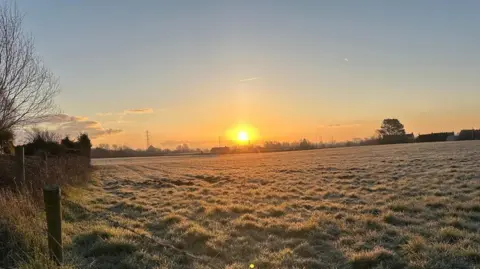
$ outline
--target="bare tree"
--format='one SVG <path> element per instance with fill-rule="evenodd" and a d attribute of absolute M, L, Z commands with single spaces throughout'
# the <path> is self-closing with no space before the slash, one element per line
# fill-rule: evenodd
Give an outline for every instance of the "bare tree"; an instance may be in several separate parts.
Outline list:
<path fill-rule="evenodd" d="M 57 143 L 61 140 L 61 136 L 59 134 L 49 130 L 48 129 L 32 128 L 31 130 L 27 132 L 27 136 L 26 140 L 30 143 L 37 141 L 49 142 L 53 142 Z"/>
<path fill-rule="evenodd" d="M 59 90 L 57 81 L 53 74 L 44 66 L 41 60 L 35 53 L 34 49 L 33 38 L 24 34 L 22 27 L 22 21 L 23 17 L 15 6 L 5 3 L 0 5 L 0 130 L 7 130 L 27 124 L 32 124 L 40 122 L 46 116 L 54 112 L 55 107 L 53 98 L 58 94 Z"/>

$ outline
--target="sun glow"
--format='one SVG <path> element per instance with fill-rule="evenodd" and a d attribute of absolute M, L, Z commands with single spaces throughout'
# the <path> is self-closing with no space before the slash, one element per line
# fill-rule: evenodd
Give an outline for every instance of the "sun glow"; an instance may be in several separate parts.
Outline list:
<path fill-rule="evenodd" d="M 259 135 L 256 128 L 251 125 L 245 124 L 239 124 L 235 126 L 233 126 L 226 131 L 225 135 L 228 141 L 230 141 L 232 145 L 239 145 L 237 144 L 244 145 L 258 142 Z"/>
<path fill-rule="evenodd" d="M 245 142 L 249 141 L 249 136 L 247 131 L 242 131 L 244 130 L 240 131 L 239 131 L 237 135 L 237 140 L 241 142 Z"/>

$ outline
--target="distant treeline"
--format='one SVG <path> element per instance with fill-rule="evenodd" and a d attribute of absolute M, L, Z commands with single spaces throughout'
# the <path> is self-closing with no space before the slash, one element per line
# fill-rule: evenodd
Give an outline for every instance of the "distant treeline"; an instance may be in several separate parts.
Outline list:
<path fill-rule="evenodd" d="M 406 133 L 403 124 L 397 119 L 385 119 L 382 123 L 381 128 L 375 132 L 377 134 L 369 138 L 359 139 L 353 139 L 353 141 L 324 143 L 314 143 L 306 139 L 295 142 L 266 141 L 263 146 L 245 146 L 223 147 L 213 147 L 210 152 L 216 154 L 246 153 L 261 152 L 267 152 L 290 151 L 329 148 L 358 146 L 379 145 L 393 144 L 412 143 L 435 142 L 455 141 L 466 140 L 480 140 L 480 130 L 463 130 L 457 135 L 453 132 L 445 132 L 426 134 L 421 134 L 415 137 L 413 133 Z"/>
<path fill-rule="evenodd" d="M 228 147 L 216 147 L 209 149 L 192 149 L 186 144 L 178 145 L 175 150 L 157 148 L 153 146 L 149 146 L 147 150 L 135 149 L 125 146 L 102 144 L 91 150 L 91 158 L 98 158 L 129 157 L 141 157 L 170 155 L 189 154 L 205 154 L 209 153 L 216 154 L 225 154 L 248 153 L 290 151 L 343 147 L 393 144 L 452 141 L 463 140 L 480 140 L 480 130 L 463 130 L 457 135 L 453 132 L 445 132 L 426 134 L 421 134 L 416 137 L 413 133 L 406 133 L 405 129 L 398 119 L 384 119 L 380 129 L 376 131 L 376 135 L 369 138 L 359 139 L 353 139 L 352 141 L 323 143 L 324 142 L 315 143 L 305 139 L 293 142 L 265 141 L 263 145 L 239 145 Z"/>
<path fill-rule="evenodd" d="M 376 137 L 371 138 L 358 141 L 349 141 L 345 143 L 346 146 L 363 145 L 395 144 L 408 143 L 440 142 L 453 141 L 476 140 L 480 140 L 480 130 L 463 130 L 455 136 L 455 132 L 443 132 L 427 134 L 420 134 L 416 137 L 412 134 L 388 135 Z"/>
<path fill-rule="evenodd" d="M 187 144 L 178 145 L 175 150 L 168 149 L 163 149 L 157 148 L 153 146 L 149 146 L 147 150 L 137 149 L 133 149 L 127 146 L 122 146 L 114 144 L 113 145 L 105 144 L 101 144 L 97 147 L 92 149 L 91 156 L 93 158 L 107 158 L 130 157 L 142 157 L 159 156 L 170 155 L 187 154 L 208 152 L 208 150 L 195 149 L 191 149 Z"/>

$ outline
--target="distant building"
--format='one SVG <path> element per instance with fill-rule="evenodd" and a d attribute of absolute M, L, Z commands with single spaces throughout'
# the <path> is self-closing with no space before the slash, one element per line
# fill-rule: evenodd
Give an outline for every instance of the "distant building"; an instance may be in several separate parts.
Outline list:
<path fill-rule="evenodd" d="M 416 142 L 442 142 L 447 141 L 447 138 L 451 136 L 454 136 L 454 132 L 444 132 L 440 133 L 422 134 L 416 138 Z"/>
<path fill-rule="evenodd" d="M 477 130 L 474 129 L 470 130 L 463 130 L 459 133 L 458 138 L 458 140 L 480 140 L 480 130 Z"/>
<path fill-rule="evenodd" d="M 213 147 L 210 151 L 211 153 L 216 154 L 226 154 L 230 153 L 230 148 L 225 146 L 226 147 Z"/>
<path fill-rule="evenodd" d="M 446 141 L 457 141 L 458 140 L 458 136 L 453 135 L 449 135 L 451 136 L 448 136 Z"/>

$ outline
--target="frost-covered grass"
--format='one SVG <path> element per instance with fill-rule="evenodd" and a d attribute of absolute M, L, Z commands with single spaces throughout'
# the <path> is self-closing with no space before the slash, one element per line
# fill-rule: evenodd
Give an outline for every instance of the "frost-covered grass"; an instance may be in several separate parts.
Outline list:
<path fill-rule="evenodd" d="M 252 263 L 257 268 L 455 268 L 479 268 L 480 260 L 480 142 L 457 142 L 349 148 L 282 153 L 194 157 L 165 157 L 107 161 L 107 165 L 98 166 L 96 172 L 97 183 L 86 189 L 71 193 L 67 199 L 82 206 L 66 201 L 64 214 L 67 251 L 78 258 L 79 267 L 99 268 L 247 268 Z M 130 231 L 110 225 L 103 216 L 108 216 L 140 233 L 166 240 L 176 246 L 202 258 L 197 260 L 158 245 Z"/>
<path fill-rule="evenodd" d="M 88 184 L 90 168 L 85 158 L 72 156 L 61 158 L 49 158 L 48 176 L 46 176 L 43 163 L 39 159 L 31 158 L 26 158 L 26 183 L 15 180 L 15 164 L 9 156 L 1 156 L 0 161 L 0 268 L 42 269 L 63 268 L 72 268 L 68 254 L 64 266 L 56 266 L 48 256 L 46 223 L 43 205 L 43 195 L 42 188 L 44 184 L 58 184 L 63 188 L 70 185 L 78 186 Z"/>

